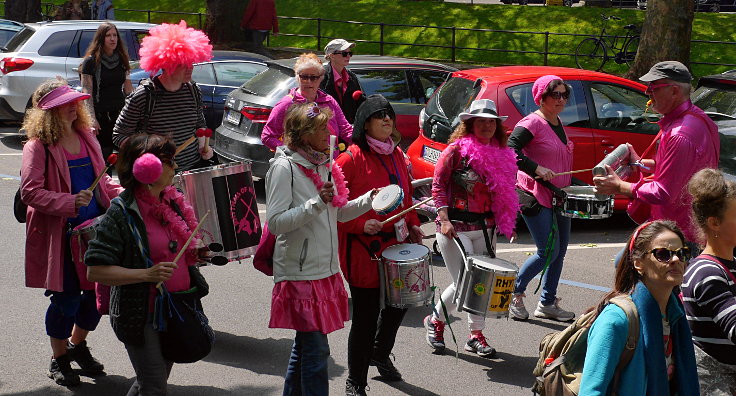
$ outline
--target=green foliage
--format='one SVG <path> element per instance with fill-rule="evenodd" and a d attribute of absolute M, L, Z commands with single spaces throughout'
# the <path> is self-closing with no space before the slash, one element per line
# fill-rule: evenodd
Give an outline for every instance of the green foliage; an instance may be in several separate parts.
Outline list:
<path fill-rule="evenodd" d="M 350 24 L 323 20 L 346 20 L 389 24 L 426 25 L 437 27 L 455 27 L 455 46 L 471 49 L 456 49 L 455 57 L 458 62 L 483 65 L 523 64 L 540 65 L 544 63 L 543 54 L 506 52 L 505 50 L 544 51 L 545 35 L 539 34 L 468 31 L 462 29 L 482 29 L 598 35 L 602 24 L 600 13 L 620 16 L 622 21 L 611 21 L 608 26 L 609 34 L 624 34 L 623 26 L 630 23 L 642 25 L 646 12 L 633 9 L 604 9 L 589 7 L 527 7 L 515 5 L 475 5 L 429 1 L 383 0 L 276 0 L 278 16 L 321 18 L 320 33 L 323 38 L 318 42 L 317 38 L 281 35 L 270 39 L 270 46 L 284 46 L 321 50 L 329 39 L 339 37 L 358 42 L 357 53 L 379 54 L 381 26 Z M 383 29 L 383 54 L 442 60 L 452 60 L 452 49 L 391 44 L 391 42 L 444 46 L 452 46 L 452 29 L 398 27 L 385 25 Z M 732 14 L 696 13 L 693 25 L 693 39 L 736 42 L 736 32 L 733 28 L 736 17 Z M 147 9 L 189 12 L 206 12 L 205 0 L 113 0 L 118 9 Z M 573 54 L 576 46 L 584 37 L 571 35 L 561 36 L 549 35 L 548 65 L 576 67 Z M 691 62 L 715 62 L 736 64 L 736 45 L 718 45 L 702 43 L 692 43 Z M 317 24 L 315 20 L 281 19 L 280 32 L 287 34 L 317 35 Z M 693 65 L 695 75 L 711 74 L 733 68 L 702 65 Z M 178 21 L 182 16 L 153 13 L 151 19 L 153 23 Z M 146 21 L 146 13 L 118 12 L 120 19 Z M 624 73 L 627 67 L 609 61 L 603 70 L 610 73 Z M 197 15 L 185 18 L 189 24 L 197 26 Z"/>

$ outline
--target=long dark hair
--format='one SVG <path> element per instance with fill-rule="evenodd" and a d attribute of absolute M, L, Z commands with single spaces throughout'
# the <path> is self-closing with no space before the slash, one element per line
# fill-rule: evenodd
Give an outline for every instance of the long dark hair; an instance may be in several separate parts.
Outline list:
<path fill-rule="evenodd" d="M 478 117 L 472 117 L 465 120 L 460 123 L 449 137 L 448 143 L 451 143 L 469 134 L 474 134 L 473 129 L 473 124 Z M 503 123 L 501 119 L 496 119 L 496 129 L 494 133 L 494 137 L 499 143 L 500 147 L 506 147 L 507 143 L 508 137 L 503 126 Z"/>
<path fill-rule="evenodd" d="M 634 267 L 634 261 L 642 259 L 651 247 L 651 243 L 657 236 L 666 231 L 670 231 L 676 234 L 684 245 L 685 238 L 682 232 L 675 222 L 668 220 L 657 220 L 651 222 L 645 223 L 638 227 L 627 240 L 625 251 L 617 265 L 613 290 L 603 297 L 597 306 L 589 310 L 595 309 L 597 312 L 596 316 L 602 311 L 612 298 L 621 295 L 626 295 L 631 294 L 635 286 L 643 278 Z"/>
<path fill-rule="evenodd" d="M 692 217 L 694 221 L 700 228 L 700 237 L 703 238 L 703 234 L 709 230 L 707 223 L 708 218 L 713 217 L 722 221 L 729 204 L 732 200 L 736 199 L 736 183 L 726 179 L 721 171 L 709 168 L 705 168 L 695 173 L 688 183 L 688 191 L 692 197 Z"/>
<path fill-rule="evenodd" d="M 125 47 L 124 41 L 117 28 L 113 23 L 107 22 L 103 22 L 98 27 L 92 41 L 90 43 L 85 54 L 85 58 L 90 56 L 94 57 L 96 64 L 99 65 L 101 56 L 102 56 L 106 35 L 108 31 L 114 29 L 118 36 L 116 51 L 120 57 L 120 63 L 126 72 L 130 70 L 129 58 L 128 53 Z"/>
<path fill-rule="evenodd" d="M 165 162 L 174 158 L 176 147 L 173 141 L 169 137 L 153 134 L 141 133 L 132 136 L 126 140 L 121 148 L 118 159 L 116 163 L 116 169 L 119 176 L 120 185 L 129 190 L 133 190 L 142 184 L 133 176 L 133 165 L 136 159 L 146 153 L 151 153 L 160 159 Z"/>

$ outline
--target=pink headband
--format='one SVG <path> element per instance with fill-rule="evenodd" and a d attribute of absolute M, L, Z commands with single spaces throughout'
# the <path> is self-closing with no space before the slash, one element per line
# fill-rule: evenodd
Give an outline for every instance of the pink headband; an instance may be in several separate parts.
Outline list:
<path fill-rule="evenodd" d="M 559 76 L 553 75 L 546 75 L 538 78 L 534 83 L 532 89 L 532 93 L 534 100 L 535 104 L 540 105 L 544 92 L 546 91 L 550 83 L 554 80 L 559 80 L 564 81 Z"/>
<path fill-rule="evenodd" d="M 653 221 L 649 221 L 642 224 L 638 227 L 635 230 L 630 241 L 629 246 L 629 253 L 633 255 L 633 251 L 635 242 L 639 235 L 642 230 L 646 228 L 653 223 Z"/>
<path fill-rule="evenodd" d="M 37 107 L 44 110 L 48 110 L 69 103 L 90 98 L 89 94 L 78 92 L 63 84 L 62 86 L 58 87 L 44 95 L 39 101 Z"/>

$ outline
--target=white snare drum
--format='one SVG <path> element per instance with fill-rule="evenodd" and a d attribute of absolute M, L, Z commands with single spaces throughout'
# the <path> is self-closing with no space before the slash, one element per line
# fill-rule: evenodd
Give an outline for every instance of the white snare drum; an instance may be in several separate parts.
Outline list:
<path fill-rule="evenodd" d="M 513 294 L 515 280 L 519 270 L 517 265 L 505 260 L 484 255 L 472 255 L 467 258 L 469 270 L 463 268 L 456 293 L 458 311 L 465 311 L 485 317 L 500 318 L 507 318 L 509 305 Z"/>
<path fill-rule="evenodd" d="M 570 186 L 561 189 L 567 193 L 567 197 L 563 201 L 561 215 L 565 217 L 584 219 L 602 219 L 610 217 L 613 213 L 614 200 L 612 195 L 596 193 L 593 186 Z"/>
<path fill-rule="evenodd" d="M 428 305 L 431 299 L 431 287 L 430 264 L 431 256 L 430 251 L 426 246 L 418 244 L 398 244 L 385 249 L 382 253 L 382 264 L 381 279 L 382 287 L 385 291 L 385 304 L 399 308 L 404 308 Z"/>
<path fill-rule="evenodd" d="M 404 193 L 400 186 L 395 184 L 391 184 L 383 188 L 377 193 L 372 202 L 372 207 L 374 211 L 381 215 L 385 215 L 397 209 L 401 204 L 404 197 Z"/>
<path fill-rule="evenodd" d="M 202 218 L 209 209 L 212 213 L 200 228 L 204 244 L 209 246 L 212 251 L 221 251 L 211 260 L 213 264 L 223 265 L 230 261 L 238 260 L 248 257 L 254 253 L 261 236 L 262 230 L 251 172 L 251 163 L 248 161 L 217 165 L 183 172 L 175 176 L 174 185 L 182 190 L 187 199 L 193 207 L 198 218 Z"/>

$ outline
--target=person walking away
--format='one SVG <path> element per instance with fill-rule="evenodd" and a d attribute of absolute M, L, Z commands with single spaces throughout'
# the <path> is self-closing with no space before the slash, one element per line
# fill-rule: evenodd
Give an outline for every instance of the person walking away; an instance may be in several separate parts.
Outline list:
<path fill-rule="evenodd" d="M 699 226 L 705 245 L 703 252 L 689 263 L 681 288 L 686 316 L 692 333 L 700 383 L 700 390 L 703 395 L 721 396 L 732 395 L 736 393 L 736 302 L 736 259 L 733 252 L 736 247 L 736 183 L 725 178 L 723 173 L 714 169 L 707 168 L 698 171 L 688 183 L 688 190 L 692 198 L 692 214 L 694 222 Z"/>
<path fill-rule="evenodd" d="M 87 20 L 91 18 L 91 13 L 88 2 L 85 0 L 68 0 L 58 7 L 57 12 L 55 16 L 55 20 Z"/>
<path fill-rule="evenodd" d="M 320 85 L 320 89 L 335 99 L 339 104 L 345 116 L 349 123 L 354 123 L 357 109 L 366 99 L 360 88 L 359 80 L 355 74 L 346 68 L 354 54 L 355 43 L 351 43 L 343 39 L 334 39 L 327 44 L 324 49 L 325 57 L 328 62 L 324 67 L 325 71 L 325 76 Z"/>
<path fill-rule="evenodd" d="M 277 36 L 279 31 L 278 20 L 274 0 L 249 0 L 241 20 L 240 26 L 246 33 L 246 39 L 250 44 L 253 52 L 269 55 L 263 44 L 269 34 L 269 31 L 273 31 L 274 36 Z"/>
<path fill-rule="evenodd" d="M 125 97 L 134 90 L 129 75 L 130 69 L 128 53 L 115 25 L 105 21 L 99 26 L 80 66 L 83 91 L 92 97 L 87 102 L 90 112 L 94 117 L 94 122 L 97 133 L 97 138 L 102 149 L 103 158 L 107 158 L 114 150 L 112 139 L 114 125 L 125 103 Z"/>
<path fill-rule="evenodd" d="M 92 0 L 91 11 L 92 19 L 99 20 L 115 20 L 114 11 L 114 7 L 111 0 Z"/>
<path fill-rule="evenodd" d="M 140 51 L 140 66 L 153 76 L 161 69 L 161 74 L 143 81 L 126 100 L 113 129 L 113 144 L 120 149 L 128 137 L 139 132 L 143 132 L 171 137 L 178 147 L 195 134 L 197 129 L 206 127 L 200 89 L 191 79 L 193 64 L 212 59 L 212 48 L 207 37 L 203 32 L 187 27 L 185 21 L 178 24 L 161 24 L 150 29 L 149 35 L 143 38 Z M 214 152 L 209 146 L 205 147 L 205 137 L 199 137 L 197 144 L 192 144 L 182 150 L 175 158 L 178 166 L 177 170 L 182 171 L 204 166 L 208 166 Z"/>

